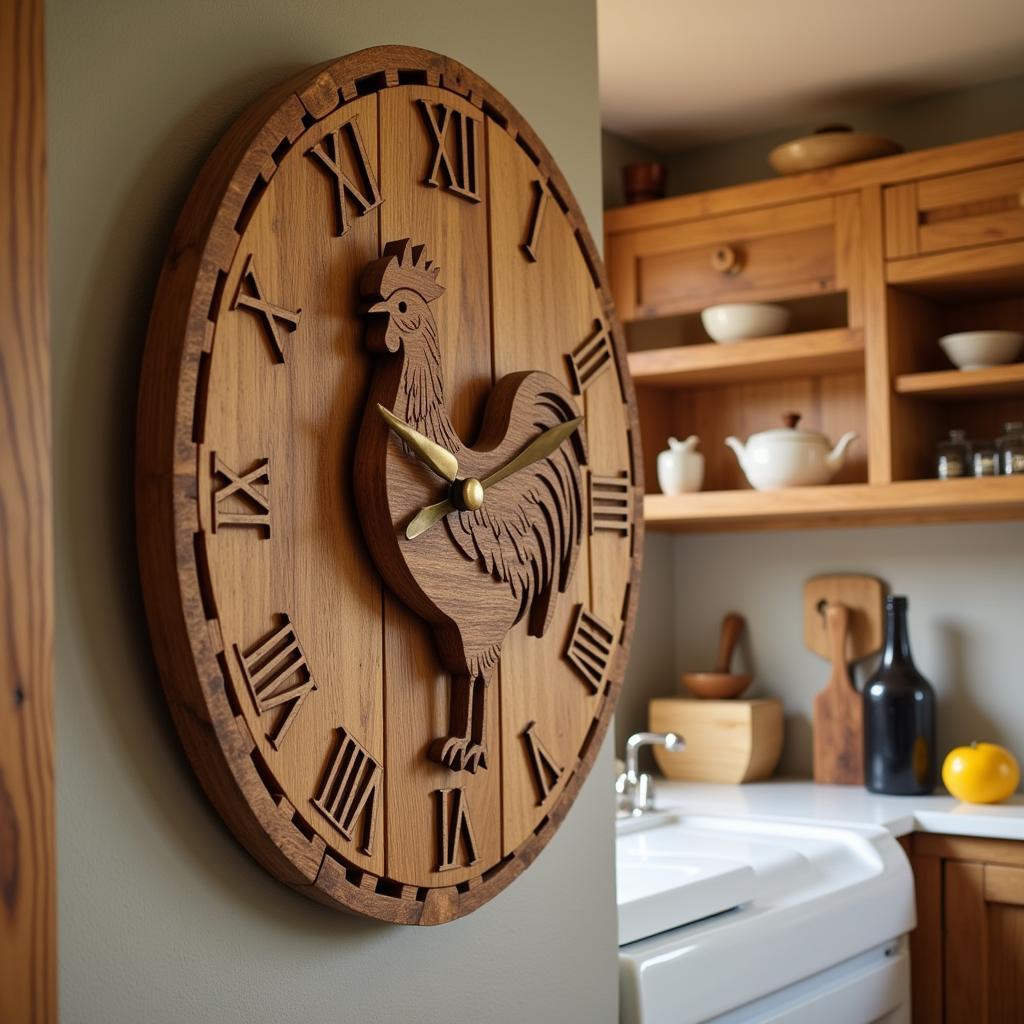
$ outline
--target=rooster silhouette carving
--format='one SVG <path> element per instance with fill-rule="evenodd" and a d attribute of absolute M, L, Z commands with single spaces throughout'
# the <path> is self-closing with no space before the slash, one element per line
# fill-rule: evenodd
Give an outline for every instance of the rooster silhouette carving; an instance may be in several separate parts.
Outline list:
<path fill-rule="evenodd" d="M 530 636 L 542 637 L 552 620 L 558 593 L 565 591 L 572 577 L 582 539 L 584 517 L 582 476 L 587 457 L 580 416 L 567 387 L 542 371 L 512 373 L 499 380 L 488 397 L 478 438 L 471 447 L 459 437 L 447 412 L 438 328 L 430 306 L 443 295 L 436 266 L 424 257 L 424 248 L 403 240 L 387 243 L 380 258 L 368 264 L 360 281 L 361 311 L 367 318 L 366 345 L 377 357 L 357 446 L 354 481 L 359 514 L 370 551 L 386 583 L 404 603 L 431 624 L 441 664 L 451 675 L 448 735 L 433 742 L 428 756 L 455 771 L 487 768 L 486 725 L 487 694 L 508 630 L 525 617 Z M 464 338 L 461 345 L 487 345 L 487 339 Z"/>

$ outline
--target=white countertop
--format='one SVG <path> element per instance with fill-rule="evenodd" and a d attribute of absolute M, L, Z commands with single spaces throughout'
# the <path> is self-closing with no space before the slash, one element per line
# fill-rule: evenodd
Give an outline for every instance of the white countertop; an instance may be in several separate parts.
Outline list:
<path fill-rule="evenodd" d="M 724 814 L 750 817 L 811 820 L 819 823 L 880 825 L 896 837 L 917 831 L 1000 839 L 1024 840 L 1024 796 L 1018 794 L 999 805 L 974 805 L 961 803 L 951 796 L 905 797 L 876 795 L 859 786 L 818 785 L 808 780 L 780 779 L 742 785 L 727 785 L 669 781 L 658 777 L 655 788 L 657 806 L 682 809 L 691 813 Z"/>

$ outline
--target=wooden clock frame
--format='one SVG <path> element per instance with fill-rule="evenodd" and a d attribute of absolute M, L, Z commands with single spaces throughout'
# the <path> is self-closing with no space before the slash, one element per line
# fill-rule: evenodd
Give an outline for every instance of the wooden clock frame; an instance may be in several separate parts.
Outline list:
<path fill-rule="evenodd" d="M 486 902 L 528 866 L 556 831 L 588 773 L 607 728 L 623 676 L 636 610 L 641 557 L 643 484 L 636 411 L 622 339 L 601 262 L 569 187 L 540 140 L 503 96 L 458 62 L 424 50 L 385 45 L 311 68 L 266 94 L 241 116 L 208 159 L 178 221 L 158 286 L 142 370 L 137 445 L 137 534 L 145 600 L 158 666 L 178 732 L 208 797 L 245 847 L 272 876 L 329 906 L 400 924 L 437 924 L 463 916 Z M 265 537 L 275 528 L 267 495 L 271 468 L 259 461 L 248 469 L 215 460 L 208 469 L 199 462 L 212 454 L 202 444 L 217 311 L 244 308 L 262 322 L 272 358 L 281 363 L 301 311 L 278 305 L 264 295 L 251 254 L 244 263 L 235 296 L 224 295 L 230 269 L 237 267 L 247 224 L 283 159 L 299 144 L 337 188 L 336 236 L 347 231 L 346 219 L 374 213 L 383 201 L 373 177 L 344 190 L 340 154 L 322 146 L 315 128 L 338 109 L 369 95 L 410 85 L 444 91 L 475 116 L 461 116 L 463 153 L 474 131 L 502 132 L 529 160 L 536 174 L 532 210 L 515 257 L 533 264 L 538 260 L 545 219 L 560 213 L 569 226 L 599 311 L 590 334 L 567 342 L 565 380 L 583 403 L 590 379 L 614 367 L 620 389 L 628 464 L 619 475 L 601 476 L 591 467 L 583 468 L 587 505 L 584 533 L 604 530 L 628 539 L 620 614 L 611 624 L 589 614 L 585 602 L 572 609 L 563 655 L 594 695 L 594 714 L 573 762 L 558 766 L 528 724 L 521 736 L 540 782 L 540 808 L 555 777 L 562 783 L 531 833 L 514 849 L 453 884 L 413 885 L 359 865 L 317 832 L 306 809 L 289 800 L 237 703 L 240 675 L 255 693 L 245 650 L 236 637 L 222 635 L 205 546 L 206 517 L 199 504 L 212 498 L 214 531 L 219 503 L 203 480 L 219 474 L 232 493 L 245 493 L 250 505 L 242 524 Z M 473 842 L 457 787 L 437 789 L 439 858 Z M 420 186 L 444 188 L 471 203 L 481 199 L 481 184 L 439 155 Z M 446 121 L 426 111 L 441 154 Z M 339 728 L 340 747 L 362 758 L 364 749 Z M 277 722 L 277 741 L 291 722 L 297 702 Z M 586 645 L 596 642 L 606 655 L 595 667 Z M 359 153 L 361 140 L 351 127 L 347 144 Z M 235 525 L 226 504 L 221 527 Z"/>

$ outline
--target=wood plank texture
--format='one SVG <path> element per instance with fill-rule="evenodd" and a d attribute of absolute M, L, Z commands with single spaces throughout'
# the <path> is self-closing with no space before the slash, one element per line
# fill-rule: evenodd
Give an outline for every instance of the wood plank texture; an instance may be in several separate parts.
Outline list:
<path fill-rule="evenodd" d="M 44 13 L 42 0 L 0 1 L 0 150 L 5 154 L 0 203 L 0 302 L 0 416 L 4 424 L 4 440 L 0 447 L 0 620 L 4 623 L 0 662 L 0 1020 L 14 1024 L 49 1024 L 57 1020 L 52 658 L 53 635 L 50 377 L 46 240 Z"/>
<path fill-rule="evenodd" d="M 944 965 L 945 1019 L 953 1022 L 989 1022 L 988 947 L 988 925 L 984 896 L 984 866 L 979 863 L 951 861 L 944 864 Z"/>
<path fill-rule="evenodd" d="M 440 924 L 475 910 L 526 869 L 559 826 L 594 761 L 614 704 L 635 616 L 639 549 L 637 422 L 621 337 L 599 260 L 567 184 L 538 138 L 501 95 L 456 61 L 409 47 L 378 47 L 308 70 L 259 101 L 236 123 L 205 166 L 177 226 L 154 305 L 139 404 L 137 519 L 145 596 L 157 658 L 179 732 L 206 791 L 242 843 L 273 876 L 327 905 L 397 923 Z M 439 513 L 444 521 L 410 538 L 405 528 L 422 505 L 456 495 L 447 482 L 460 471 L 487 489 L 487 504 Z M 583 406 L 588 416 L 573 444 L 494 480 L 556 415 L 562 425 Z M 375 402 L 436 448 L 449 446 L 447 469 L 432 473 L 388 431 Z M 594 676 L 594 648 L 570 648 L 597 638 L 608 662 Z M 544 515 L 567 528 L 547 540 L 536 528 Z M 540 479 L 560 456 L 569 478 Z M 590 546 L 600 549 L 600 576 L 592 579 Z"/>
<path fill-rule="evenodd" d="M 706 344 L 647 350 L 629 353 L 629 367 L 635 383 L 652 387 L 679 388 L 859 370 L 863 362 L 863 332 L 846 328 L 835 328 L 826 330 L 748 340 L 725 345 Z"/>
<path fill-rule="evenodd" d="M 1024 481 L 1013 477 L 972 479 L 904 481 L 882 486 L 855 484 L 792 488 L 766 492 L 747 490 L 708 492 L 675 496 L 648 494 L 645 498 L 645 519 L 648 529 L 680 532 L 759 528 L 816 527 L 961 521 L 989 521 L 1024 518 Z"/>
<path fill-rule="evenodd" d="M 990 295 L 998 296 L 1019 295 L 1024 285 L 1024 242 L 1008 242 L 966 249 L 952 253 L 936 253 L 906 259 L 889 261 L 884 269 L 887 282 L 900 288 L 932 297 L 941 302 L 950 302 Z"/>
<path fill-rule="evenodd" d="M 980 166 L 1001 164 L 1024 159 L 1024 130 L 989 138 L 913 152 L 817 171 L 613 209 L 606 213 L 606 229 L 611 235 L 741 210 L 775 205 L 869 187 L 906 182 L 969 170 Z"/>
<path fill-rule="evenodd" d="M 943 867 L 941 859 L 918 854 L 914 848 L 914 842 L 919 836 L 908 836 L 900 840 L 908 850 L 914 877 L 917 924 L 910 937 L 911 957 L 912 1012 L 914 1024 L 933 1024 L 943 1019 L 942 1010 L 944 1001 L 942 911 L 943 907 Z"/>
<path fill-rule="evenodd" d="M 988 397 L 1024 397 L 1024 362 L 970 370 L 955 370 L 902 374 L 895 378 L 895 389 L 897 393 L 917 396 L 924 399 L 962 401 Z"/>

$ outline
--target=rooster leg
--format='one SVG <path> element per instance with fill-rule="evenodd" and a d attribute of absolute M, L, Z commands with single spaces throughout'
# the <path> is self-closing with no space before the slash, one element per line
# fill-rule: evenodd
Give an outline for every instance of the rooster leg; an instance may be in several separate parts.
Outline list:
<path fill-rule="evenodd" d="M 429 757 L 455 771 L 463 770 L 473 773 L 479 768 L 487 768 L 486 749 L 483 738 L 485 723 L 485 712 L 487 680 L 479 676 L 453 675 L 451 681 L 451 688 L 448 736 L 434 741 L 430 748 Z"/>

